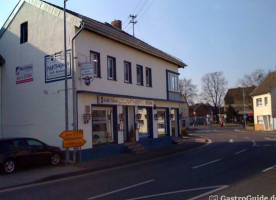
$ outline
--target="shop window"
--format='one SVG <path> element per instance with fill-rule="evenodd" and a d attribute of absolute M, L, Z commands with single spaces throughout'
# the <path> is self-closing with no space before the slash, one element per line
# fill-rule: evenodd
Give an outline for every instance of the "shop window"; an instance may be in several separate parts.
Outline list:
<path fill-rule="evenodd" d="M 20 27 L 20 42 L 21 44 L 27 42 L 28 42 L 28 22 L 25 22 L 21 24 Z"/>
<path fill-rule="evenodd" d="M 152 75 L 151 68 L 146 68 L 146 86 L 148 87 L 152 87 Z"/>
<path fill-rule="evenodd" d="M 116 80 L 116 59 L 113 57 L 108 56 L 107 59 L 107 78 L 110 80 Z"/>
<path fill-rule="evenodd" d="M 137 77 L 137 85 L 143 85 L 143 66 L 139 65 L 138 64 L 136 69 Z"/>
<path fill-rule="evenodd" d="M 151 115 L 150 108 L 138 107 L 138 114 L 140 115 L 139 119 L 137 119 L 138 124 L 138 129 L 139 137 L 140 139 L 149 138 L 151 135 Z"/>
<path fill-rule="evenodd" d="M 125 60 L 124 65 L 124 81 L 127 83 L 132 83 L 132 79 L 131 75 L 132 77 L 131 68 L 131 64 L 130 62 L 126 62 Z"/>
<path fill-rule="evenodd" d="M 167 118 L 166 109 L 157 109 L 157 115 L 158 131 L 158 135 L 159 137 L 166 136 L 168 132 L 167 129 Z"/>
<path fill-rule="evenodd" d="M 263 116 L 257 116 L 257 124 L 263 124 Z"/>
<path fill-rule="evenodd" d="M 94 52 L 95 51 L 90 51 L 90 59 L 93 63 L 94 69 L 94 76 L 97 77 L 101 77 L 100 62 L 100 53 Z"/>
<path fill-rule="evenodd" d="M 110 143 L 114 142 L 113 125 L 113 115 L 112 108 L 93 108 L 92 115 L 92 128 L 93 140 L 93 144 L 101 144 Z"/>

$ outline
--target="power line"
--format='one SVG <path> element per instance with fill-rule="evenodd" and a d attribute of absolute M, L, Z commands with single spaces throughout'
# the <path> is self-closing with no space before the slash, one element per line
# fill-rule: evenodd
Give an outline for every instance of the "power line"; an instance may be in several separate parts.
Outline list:
<path fill-rule="evenodd" d="M 148 7 L 146 9 L 140 16 L 140 18 L 136 21 L 139 21 L 145 14 L 150 8 L 153 4 L 153 3 L 156 1 L 152 0 Z"/>

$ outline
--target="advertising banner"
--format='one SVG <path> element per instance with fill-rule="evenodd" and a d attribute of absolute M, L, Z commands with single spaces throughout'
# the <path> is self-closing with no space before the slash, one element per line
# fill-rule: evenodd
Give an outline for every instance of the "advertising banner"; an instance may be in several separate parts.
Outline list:
<path fill-rule="evenodd" d="M 34 81 L 33 80 L 33 65 L 26 65 L 24 66 L 20 66 L 16 67 L 16 84 L 20 84 L 30 82 Z"/>

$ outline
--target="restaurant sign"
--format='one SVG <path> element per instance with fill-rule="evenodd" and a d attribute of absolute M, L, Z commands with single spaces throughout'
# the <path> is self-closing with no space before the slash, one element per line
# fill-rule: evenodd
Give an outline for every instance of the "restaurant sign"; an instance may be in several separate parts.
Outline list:
<path fill-rule="evenodd" d="M 98 96 L 98 104 L 118 105 L 122 105 L 137 106 L 144 106 L 153 107 L 154 105 L 154 101 L 150 100 L 136 99 L 122 98 L 114 97 L 102 96 Z"/>

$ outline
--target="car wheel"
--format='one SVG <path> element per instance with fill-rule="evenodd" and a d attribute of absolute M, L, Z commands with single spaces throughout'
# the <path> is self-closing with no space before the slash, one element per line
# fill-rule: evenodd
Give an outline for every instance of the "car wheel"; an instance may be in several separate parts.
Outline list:
<path fill-rule="evenodd" d="M 51 159 L 51 163 L 52 165 L 56 165 L 60 163 L 60 155 L 58 153 L 54 153 L 53 155 L 52 153 Z"/>
<path fill-rule="evenodd" d="M 4 171 L 7 173 L 11 173 L 15 171 L 15 166 L 16 166 L 14 161 L 10 159 L 8 161 L 7 159 L 4 163 Z"/>

